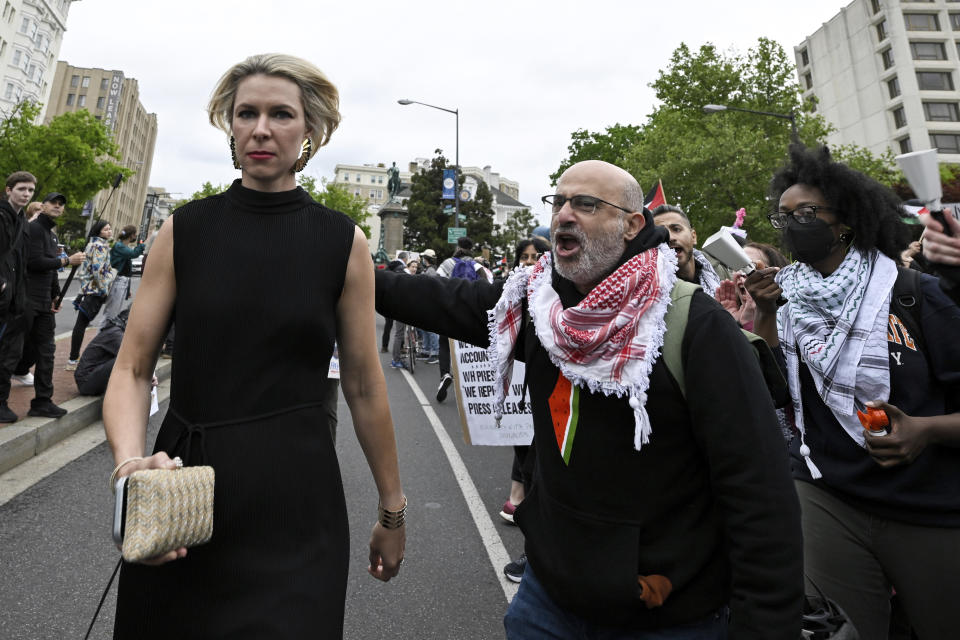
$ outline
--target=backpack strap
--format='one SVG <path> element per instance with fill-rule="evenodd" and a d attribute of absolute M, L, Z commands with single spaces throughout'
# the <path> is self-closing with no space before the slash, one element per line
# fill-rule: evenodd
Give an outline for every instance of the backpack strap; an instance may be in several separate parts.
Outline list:
<path fill-rule="evenodd" d="M 687 324 L 691 299 L 694 293 L 702 287 L 678 278 L 671 292 L 671 301 L 664 318 L 666 329 L 663 340 L 662 357 L 669 371 L 677 383 L 682 395 L 686 398 L 684 371 L 681 351 L 682 343 Z"/>
<path fill-rule="evenodd" d="M 920 273 L 913 269 L 898 267 L 898 272 L 891 295 L 890 311 L 903 323 L 918 349 L 926 358 L 927 353 L 921 328 L 922 308 L 923 297 L 920 288 Z"/>

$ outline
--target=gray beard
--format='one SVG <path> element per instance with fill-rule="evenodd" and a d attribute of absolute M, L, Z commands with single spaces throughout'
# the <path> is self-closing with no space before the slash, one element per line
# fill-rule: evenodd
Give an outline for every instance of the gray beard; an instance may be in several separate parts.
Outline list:
<path fill-rule="evenodd" d="M 624 252 L 623 232 L 625 227 L 623 216 L 618 216 L 618 228 L 608 234 L 587 238 L 580 229 L 573 227 L 558 228 L 557 231 L 574 235 L 579 243 L 581 250 L 575 259 L 562 260 L 554 258 L 554 266 L 558 274 L 572 282 L 580 288 L 593 287 L 611 273 Z M 556 247 L 556 238 L 554 233 L 553 242 Z"/>

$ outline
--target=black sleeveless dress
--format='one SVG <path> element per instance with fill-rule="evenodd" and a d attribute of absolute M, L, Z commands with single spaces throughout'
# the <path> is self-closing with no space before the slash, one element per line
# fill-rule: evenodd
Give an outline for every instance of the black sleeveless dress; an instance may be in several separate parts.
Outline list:
<path fill-rule="evenodd" d="M 274 194 L 242 188 L 238 179 L 225 193 L 186 205 L 174 213 L 174 255 L 176 284 L 175 339 L 170 407 L 157 438 L 155 450 L 181 456 L 188 465 L 211 464 L 216 472 L 214 530 L 211 543 L 188 550 L 187 557 L 158 568 L 124 563 L 121 573 L 114 638 L 341 638 L 349 549 L 348 524 L 340 473 L 325 411 L 328 364 L 335 341 L 335 309 L 343 287 L 355 226 L 347 216 L 317 204 L 301 189 Z"/>

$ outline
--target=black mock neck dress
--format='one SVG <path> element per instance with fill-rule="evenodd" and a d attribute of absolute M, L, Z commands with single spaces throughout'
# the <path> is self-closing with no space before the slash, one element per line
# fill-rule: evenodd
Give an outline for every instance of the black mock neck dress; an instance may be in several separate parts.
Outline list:
<path fill-rule="evenodd" d="M 336 308 L 343 286 L 355 228 L 349 217 L 315 203 L 301 188 L 274 194 L 242 188 L 239 179 L 224 193 L 185 205 L 174 213 L 175 315 L 176 328 L 170 405 L 154 449 L 181 456 L 188 465 L 211 464 L 216 472 L 214 531 L 209 544 L 189 549 L 186 558 L 158 567 L 124 563 L 121 573 L 114 638 L 340 638 L 342 633 L 349 546 L 348 524 L 340 473 L 325 411 L 328 366 L 336 335 Z"/>

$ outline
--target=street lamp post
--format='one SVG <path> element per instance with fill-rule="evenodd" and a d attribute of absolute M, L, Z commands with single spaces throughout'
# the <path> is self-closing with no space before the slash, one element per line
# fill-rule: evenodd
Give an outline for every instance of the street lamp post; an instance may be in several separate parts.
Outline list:
<path fill-rule="evenodd" d="M 418 104 L 451 113 L 455 114 L 456 126 L 455 164 L 454 187 L 455 214 L 454 227 L 459 227 L 459 152 L 459 120 L 458 109 L 450 109 L 407 99 L 399 99 L 398 103 L 402 105 Z"/>
<path fill-rule="evenodd" d="M 791 140 L 794 144 L 799 142 L 798 132 L 795 114 L 793 110 L 786 114 L 754 110 L 724 105 L 709 104 L 702 107 L 704 114 L 711 114 L 726 111 L 735 111 L 779 118 L 789 120 L 791 127 Z"/>
<path fill-rule="evenodd" d="M 178 194 L 162 192 L 148 192 L 146 198 L 140 229 L 138 236 L 139 241 L 145 240 L 152 217 L 158 201 L 162 197 L 170 197 Z"/>

